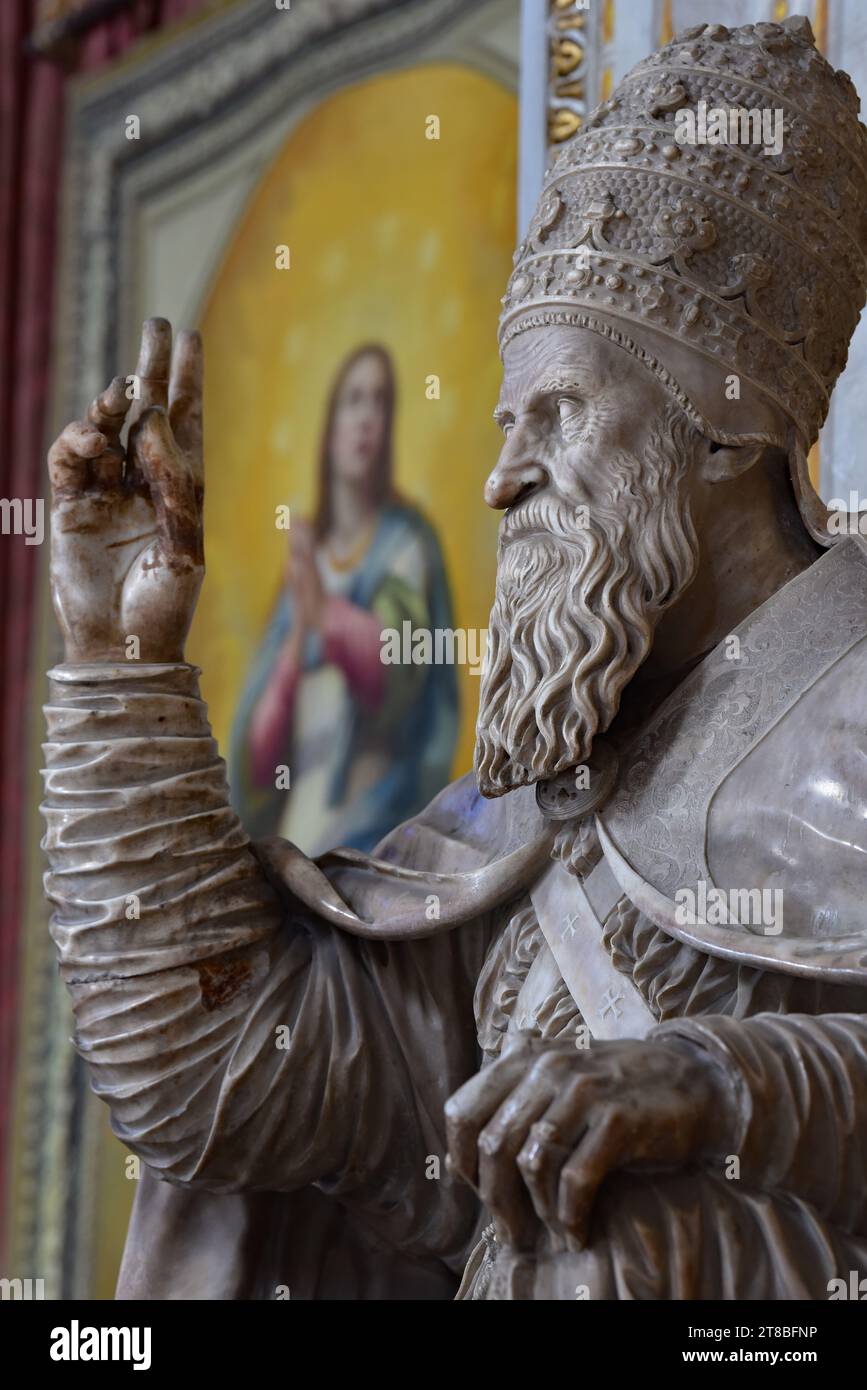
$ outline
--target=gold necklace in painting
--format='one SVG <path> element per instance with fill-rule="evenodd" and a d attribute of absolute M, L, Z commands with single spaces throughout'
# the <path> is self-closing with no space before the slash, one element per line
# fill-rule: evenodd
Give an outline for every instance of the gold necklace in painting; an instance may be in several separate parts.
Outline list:
<path fill-rule="evenodd" d="M 376 524 L 377 518 L 374 518 L 364 530 L 360 538 L 348 553 L 340 557 L 336 555 L 331 542 L 326 542 L 326 550 L 329 562 L 334 570 L 338 572 L 345 572 L 355 568 L 366 552 L 372 537 Z"/>

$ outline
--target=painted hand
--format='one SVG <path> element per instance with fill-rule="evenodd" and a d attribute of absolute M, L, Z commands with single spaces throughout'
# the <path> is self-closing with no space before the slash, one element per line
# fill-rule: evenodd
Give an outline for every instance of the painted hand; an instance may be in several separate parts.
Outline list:
<path fill-rule="evenodd" d="M 316 558 L 316 544 L 313 529 L 306 521 L 293 522 L 291 529 L 291 542 L 290 577 L 300 622 L 308 630 L 317 630 L 322 627 L 326 597 L 320 578 Z"/>

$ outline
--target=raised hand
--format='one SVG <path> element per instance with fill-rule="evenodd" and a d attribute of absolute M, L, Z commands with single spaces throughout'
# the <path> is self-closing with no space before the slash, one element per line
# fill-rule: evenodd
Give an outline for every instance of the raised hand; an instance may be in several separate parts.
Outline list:
<path fill-rule="evenodd" d="M 636 1164 L 678 1165 L 725 1152 L 736 1140 L 739 1123 L 735 1093 L 723 1071 L 704 1052 L 668 1040 L 600 1042 L 581 1052 L 571 1043 L 545 1041 L 517 1035 L 507 1053 L 460 1088 L 446 1103 L 449 1168 L 473 1187 L 491 1213 L 503 1241 L 518 1249 L 532 1248 L 541 1222 L 569 1243 L 581 1247 L 586 1243 L 593 1202 L 604 1179 L 612 1171 Z"/>
<path fill-rule="evenodd" d="M 47 459 L 52 490 L 50 579 L 54 608 L 63 634 L 68 662 L 109 662 L 131 657 L 154 662 L 180 662 L 204 572 L 202 528 L 203 472 L 202 449 L 202 347 L 198 333 L 179 332 L 173 354 L 171 324 L 156 318 L 144 322 L 137 371 L 141 398 L 129 400 L 125 377 L 117 377 L 92 404 L 85 419 L 68 424 L 52 446 Z M 125 420 L 129 425 L 126 450 L 119 443 Z"/>

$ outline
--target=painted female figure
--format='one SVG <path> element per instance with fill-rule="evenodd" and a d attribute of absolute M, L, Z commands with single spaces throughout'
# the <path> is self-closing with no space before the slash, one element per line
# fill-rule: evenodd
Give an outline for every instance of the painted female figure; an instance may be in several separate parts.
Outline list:
<path fill-rule="evenodd" d="M 312 856 L 339 845 L 370 851 L 391 827 L 419 811 L 450 777 L 458 724 L 457 680 L 453 665 L 385 665 L 381 659 L 383 628 L 451 628 L 451 599 L 441 551 L 433 530 L 418 510 L 397 497 L 392 483 L 392 438 L 396 388 L 391 357 L 380 345 L 364 345 L 344 360 L 331 392 L 321 445 L 319 499 L 313 524 L 291 520 L 291 549 L 285 575 L 238 708 L 231 741 L 230 778 L 234 803 L 251 837 L 281 834 Z"/>

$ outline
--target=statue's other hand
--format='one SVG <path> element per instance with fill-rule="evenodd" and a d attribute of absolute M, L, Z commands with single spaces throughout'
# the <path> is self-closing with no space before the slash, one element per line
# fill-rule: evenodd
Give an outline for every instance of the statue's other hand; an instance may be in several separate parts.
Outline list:
<path fill-rule="evenodd" d="M 446 1103 L 449 1167 L 477 1191 L 503 1240 L 517 1249 L 533 1249 L 539 1222 L 580 1248 L 587 1243 L 592 1204 L 606 1175 L 631 1164 L 679 1165 L 725 1149 L 738 1128 L 734 1096 L 725 1077 L 705 1053 L 665 1041 L 599 1042 L 580 1052 L 573 1043 L 544 1041 L 519 1034 L 506 1054 L 466 1083 Z"/>
<path fill-rule="evenodd" d="M 54 606 L 70 662 L 99 662 L 133 659 L 156 662 L 180 662 L 204 572 L 202 529 L 202 346 L 198 333 L 180 332 L 172 352 L 172 328 L 164 319 L 150 319 L 144 323 L 136 375 L 140 392 L 137 399 L 128 399 L 128 378 L 118 377 L 92 404 L 85 419 L 69 424 L 52 446 L 47 459 L 52 490 L 50 579 Z M 120 434 L 126 420 L 129 426 L 126 449 L 121 446 Z"/>

